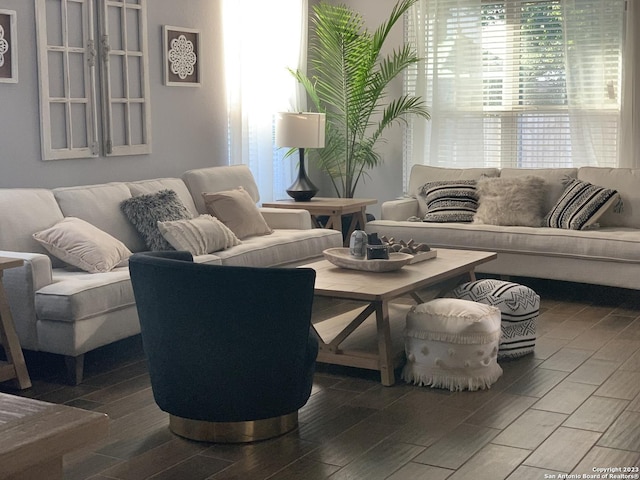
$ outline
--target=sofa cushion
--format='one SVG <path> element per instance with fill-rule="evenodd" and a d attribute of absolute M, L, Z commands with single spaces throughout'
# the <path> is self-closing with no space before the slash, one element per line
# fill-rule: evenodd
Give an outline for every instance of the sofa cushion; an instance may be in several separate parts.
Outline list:
<path fill-rule="evenodd" d="M 621 197 L 622 203 L 622 209 L 611 209 L 604 213 L 598 221 L 601 227 L 619 227 L 640 228 L 640 169 L 622 168 L 583 167 L 578 170 L 578 179 L 603 187 L 617 190 Z"/>
<path fill-rule="evenodd" d="M 521 177 L 505 178 L 483 178 L 477 181 L 478 208 L 474 216 L 474 223 L 501 225 L 516 225 L 536 227 L 541 226 L 544 214 L 545 182 L 542 177 L 530 175 Z"/>
<path fill-rule="evenodd" d="M 208 213 L 216 217 L 232 230 L 239 239 L 243 239 L 253 236 L 268 235 L 274 231 L 267 224 L 251 196 L 241 185 L 240 187 L 230 190 L 212 193 L 206 192 L 202 194 Z"/>
<path fill-rule="evenodd" d="M 53 283 L 38 290 L 35 295 L 35 305 L 39 320 L 53 320 L 63 322 L 75 322 L 136 305 L 127 267 L 121 267 L 108 272 L 89 275 L 84 272 L 71 272 L 58 269 L 54 270 Z"/>
<path fill-rule="evenodd" d="M 64 216 L 51 191 L 44 189 L 10 189 L 0 189 L 0 250 L 39 253 L 50 256 L 49 252 L 38 242 L 32 237 L 33 233 L 48 228 L 62 220 Z"/>
<path fill-rule="evenodd" d="M 126 261 L 132 253 L 122 242 L 85 221 L 74 217 L 67 217 L 55 225 L 47 229 L 34 233 L 33 237 L 47 249 L 50 253 L 66 263 L 91 273 L 107 272 Z"/>
<path fill-rule="evenodd" d="M 175 250 L 184 250 L 188 251 L 195 256 L 215 252 L 237 245 L 241 242 L 232 231 L 216 218 L 206 214 L 204 214 L 195 218 L 182 220 L 170 221 L 159 221 L 157 224 L 158 228 L 163 236 L 171 245 Z"/>
<path fill-rule="evenodd" d="M 377 232 L 380 236 L 384 235 L 398 239 L 413 239 L 417 242 L 424 242 L 434 247 L 516 253 L 578 259 L 586 259 L 630 263 L 640 263 L 640 249 L 636 247 L 640 241 L 640 230 L 627 228 L 605 228 L 585 230 L 573 230 L 542 227 L 502 226 L 484 224 L 433 223 L 381 220 L 367 222 L 366 230 L 368 233 Z"/>
<path fill-rule="evenodd" d="M 162 235 L 158 227 L 157 223 L 161 221 L 181 220 L 191 218 L 191 215 L 173 190 L 161 190 L 159 192 L 132 197 L 122 202 L 121 207 L 126 216 L 138 231 L 145 241 L 146 246 L 152 251 L 171 250 L 173 249 L 170 244 Z"/>
<path fill-rule="evenodd" d="M 94 226 L 120 240 L 133 252 L 145 250 L 146 247 L 142 238 L 120 209 L 120 202 L 132 197 L 130 191 L 125 183 L 116 182 L 104 184 L 58 188 L 52 190 L 64 216 L 81 218 Z"/>
<path fill-rule="evenodd" d="M 420 196 L 423 196 L 427 205 L 427 212 L 423 218 L 424 222 L 464 222 L 468 223 L 472 222 L 475 213 L 478 207 L 478 198 L 475 180 L 452 180 L 450 181 L 442 181 L 428 182 L 422 187 Z"/>
<path fill-rule="evenodd" d="M 410 176 L 407 194 L 418 199 L 419 205 L 418 217 L 423 218 L 427 212 L 427 207 L 426 203 L 419 193 L 422 186 L 426 183 L 434 181 L 451 180 L 479 180 L 482 176 L 495 177 L 499 176 L 499 169 L 493 168 L 469 168 L 461 169 L 437 167 L 425 165 L 413 165 Z"/>
<path fill-rule="evenodd" d="M 162 190 L 173 190 L 177 195 L 180 200 L 190 213 L 192 217 L 197 217 L 198 213 L 193 199 L 189 190 L 183 180 L 179 178 L 159 178 L 132 182 L 126 182 L 132 196 L 156 193 Z"/>
<path fill-rule="evenodd" d="M 593 226 L 605 212 L 618 202 L 620 197 L 617 191 L 598 186 L 577 179 L 573 179 L 568 182 L 565 190 L 556 204 L 549 212 L 544 219 L 544 226 L 580 230 Z"/>
<path fill-rule="evenodd" d="M 258 188 L 250 169 L 245 165 L 233 165 L 229 166 L 212 167 L 190 170 L 184 173 L 182 177 L 190 192 L 194 200 L 197 209 L 199 213 L 203 214 L 207 212 L 202 193 L 207 192 L 212 193 L 229 190 L 242 186 L 252 198 L 254 204 L 260 200 Z"/>
<path fill-rule="evenodd" d="M 322 255 L 323 250 L 342 246 L 342 235 L 337 231 L 330 229 L 313 229 L 299 230 L 275 229 L 272 234 L 263 236 L 254 236 L 243 240 L 241 244 L 225 250 L 219 251 L 215 255 L 221 258 L 223 265 L 267 267 L 265 266 L 278 266 L 313 259 Z"/>

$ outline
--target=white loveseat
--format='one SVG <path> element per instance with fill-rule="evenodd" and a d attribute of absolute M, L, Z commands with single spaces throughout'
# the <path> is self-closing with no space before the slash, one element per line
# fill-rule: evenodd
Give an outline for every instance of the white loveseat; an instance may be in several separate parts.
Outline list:
<path fill-rule="evenodd" d="M 22 258 L 25 266 L 5 271 L 4 282 L 21 346 L 25 349 L 48 352 L 65 356 L 71 380 L 78 384 L 82 379 L 84 354 L 103 345 L 138 334 L 140 329 L 127 265 L 102 273 L 92 273 L 70 268 L 51 255 L 31 235 L 51 227 L 67 217 L 77 217 L 90 223 L 124 243 L 132 253 L 146 249 L 145 243 L 120 208 L 120 203 L 130 197 L 169 189 L 176 192 L 180 200 L 194 217 L 207 212 L 201 192 L 218 192 L 242 186 L 257 203 L 259 199 L 257 187 L 250 171 L 246 166 L 204 168 L 185 172 L 181 178 L 162 178 L 131 182 L 122 182 L 52 189 L 28 188 L 0 189 L 0 256 Z M 299 264 L 321 255 L 324 249 L 343 245 L 341 234 L 335 230 L 313 229 L 308 211 L 259 208 L 263 217 L 273 230 L 273 234 L 244 238 L 240 244 L 224 250 L 196 257 L 194 261 L 215 264 L 249 266 L 279 266 Z"/>
<path fill-rule="evenodd" d="M 509 276 L 520 276 L 553 279 L 636 289 L 640 289 L 640 169 L 586 167 L 563 169 L 519 169 L 515 168 L 493 169 L 455 169 L 416 165 L 411 170 L 408 197 L 382 203 L 381 219 L 367 223 L 367 233 L 377 232 L 381 236 L 407 241 L 411 239 L 435 247 L 492 251 L 498 252 L 498 258 L 479 267 L 479 272 Z M 591 184 L 617 190 L 622 200 L 622 211 L 608 210 L 598 221 L 599 227 L 583 230 L 542 227 L 504 226 L 470 223 L 435 223 L 407 220 L 412 217 L 423 219 L 428 207 L 419 192 L 424 183 L 442 180 L 479 180 L 482 175 L 492 177 L 512 177 L 530 175 L 543 177 L 547 188 L 544 208 L 549 212 L 564 191 L 564 182 L 567 177 L 576 177 Z"/>

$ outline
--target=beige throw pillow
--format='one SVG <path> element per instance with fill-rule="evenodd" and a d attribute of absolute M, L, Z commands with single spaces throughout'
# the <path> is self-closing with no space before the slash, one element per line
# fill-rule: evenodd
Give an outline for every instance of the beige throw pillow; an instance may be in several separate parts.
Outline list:
<path fill-rule="evenodd" d="M 54 256 L 67 263 L 90 273 L 99 273 L 108 272 L 120 264 L 124 265 L 132 253 L 121 241 L 85 221 L 75 217 L 66 217 L 54 226 L 34 234 L 33 238 L 44 246 Z"/>
<path fill-rule="evenodd" d="M 268 225 L 251 197 L 241 186 L 236 189 L 214 193 L 203 192 L 203 196 L 206 208 L 211 215 L 216 217 L 235 233 L 239 239 L 243 239 L 252 236 L 271 234 L 272 230 Z"/>
<path fill-rule="evenodd" d="M 530 175 L 516 177 L 504 178 L 483 178 L 477 181 L 476 189 L 479 200 L 478 209 L 474 216 L 473 223 L 509 226 L 522 226 L 541 227 L 544 215 L 544 203 L 546 195 L 546 181 L 541 177 Z"/>
<path fill-rule="evenodd" d="M 161 221 L 157 222 L 158 229 L 166 240 L 177 250 L 184 250 L 188 251 L 195 256 L 222 250 L 241 243 L 234 233 L 226 226 L 222 222 L 208 214 L 203 214 L 193 219 L 189 219 L 172 221 Z"/>

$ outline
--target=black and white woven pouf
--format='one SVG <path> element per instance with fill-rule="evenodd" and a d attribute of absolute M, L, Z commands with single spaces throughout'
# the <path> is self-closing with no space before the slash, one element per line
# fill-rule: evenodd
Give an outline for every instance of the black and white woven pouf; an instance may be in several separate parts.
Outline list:
<path fill-rule="evenodd" d="M 525 355 L 534 351 L 536 338 L 536 327 L 540 304 L 540 296 L 529 287 L 516 283 L 493 279 L 483 279 L 461 285 L 451 292 L 450 296 L 454 298 L 469 300 L 497 307 L 501 312 L 501 335 L 498 354 L 498 359 L 513 358 Z"/>

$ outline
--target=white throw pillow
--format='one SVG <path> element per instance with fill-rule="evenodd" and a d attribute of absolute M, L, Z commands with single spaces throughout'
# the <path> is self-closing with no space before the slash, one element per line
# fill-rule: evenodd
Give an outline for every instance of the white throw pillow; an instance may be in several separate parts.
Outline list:
<path fill-rule="evenodd" d="M 75 217 L 66 217 L 54 226 L 33 234 L 33 238 L 44 246 L 50 253 L 64 262 L 91 273 L 100 273 L 107 272 L 120 265 L 124 265 L 132 253 L 121 241 L 83 220 Z"/>
<path fill-rule="evenodd" d="M 189 251 L 193 256 L 202 255 L 222 250 L 241 243 L 234 233 L 218 219 L 207 214 L 204 214 L 192 219 L 169 221 L 158 221 L 157 225 L 162 235 L 172 247 L 178 250 L 184 250 Z"/>

